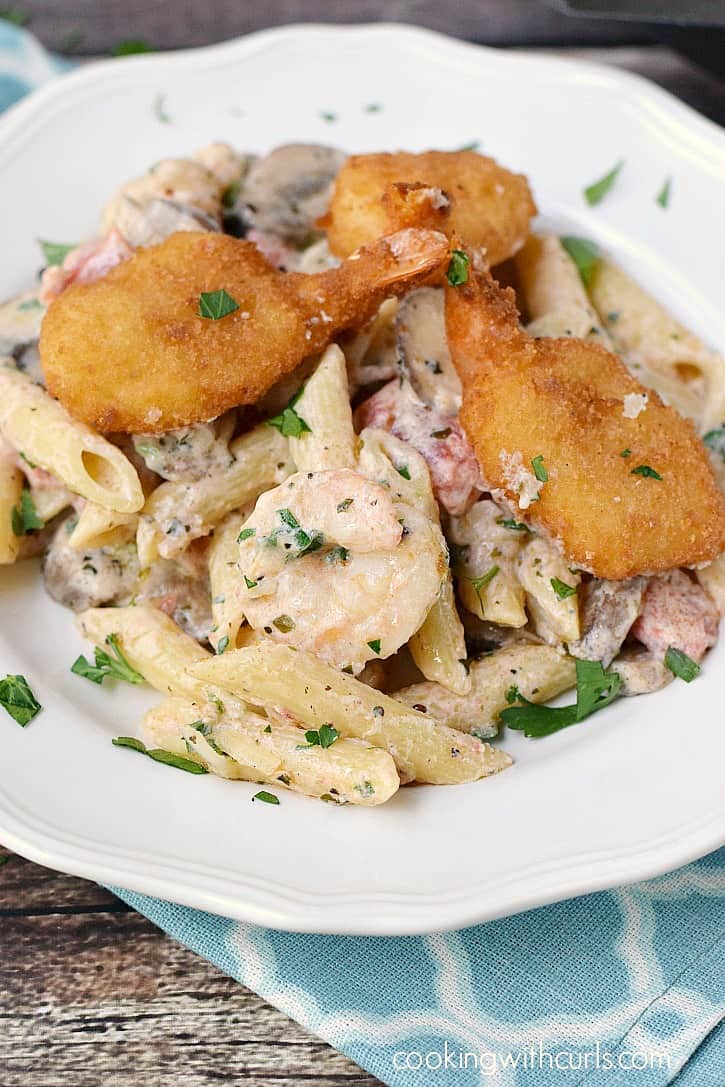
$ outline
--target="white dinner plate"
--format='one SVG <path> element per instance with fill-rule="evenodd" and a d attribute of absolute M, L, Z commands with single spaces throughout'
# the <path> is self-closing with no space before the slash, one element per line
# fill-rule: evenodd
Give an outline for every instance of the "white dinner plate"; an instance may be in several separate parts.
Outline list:
<path fill-rule="evenodd" d="M 677 680 L 661 694 L 619 702 L 579 726 L 537 742 L 510 733 L 503 740 L 516 765 L 494 778 L 463 787 L 408 787 L 382 808 L 332 807 L 281 791 L 280 807 L 250 802 L 255 786 L 187 775 L 110 745 L 111 736 L 132 733 L 153 695 L 133 688 L 100 689 L 68 671 L 82 646 L 71 615 L 46 597 L 33 562 L 0 574 L 0 671 L 25 673 L 45 709 L 25 730 L 3 715 L 0 721 L 0 841 L 41 864 L 248 921 L 294 930 L 368 934 L 417 933 L 462 926 L 671 869 L 716 847 L 725 838 L 723 644 L 708 656 L 701 677 L 689 686 Z M 581 63 L 478 48 L 415 29 L 381 25 L 351 28 L 305 26 L 268 31 L 214 48 L 95 64 L 43 88 L 0 120 L 1 296 L 31 283 L 41 261 L 35 238 L 68 243 L 94 232 L 102 204 L 117 185 L 164 156 L 184 154 L 215 138 L 260 152 L 287 141 L 331 142 L 349 150 L 453 148 L 478 140 L 482 150 L 529 177 L 546 223 L 594 238 L 709 342 L 725 350 L 725 213 L 725 133 L 653 85 L 630 75 Z M 625 162 L 616 186 L 599 208 L 587 208 L 581 190 L 621 159 Z M 666 177 L 672 177 L 672 205 L 665 211 L 654 200 Z"/>

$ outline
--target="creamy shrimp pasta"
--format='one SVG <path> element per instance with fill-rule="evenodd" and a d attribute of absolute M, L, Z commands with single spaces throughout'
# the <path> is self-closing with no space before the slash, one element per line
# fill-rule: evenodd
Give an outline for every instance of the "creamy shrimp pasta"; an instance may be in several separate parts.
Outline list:
<path fill-rule="evenodd" d="M 538 231 L 529 180 L 472 151 L 349 155 L 329 147 L 290 144 L 259 156 L 217 142 L 187 157 L 162 161 L 109 196 L 93 238 L 42 243 L 45 265 L 38 282 L 0 308 L 0 564 L 37 558 L 49 597 L 72 612 L 91 649 L 67 664 L 80 682 L 149 684 L 162 699 L 113 743 L 180 770 L 256 783 L 253 799 L 276 805 L 288 789 L 335 804 L 381 805 L 406 783 L 464 784 L 509 768 L 505 734 L 514 729 L 533 741 L 584 722 L 619 698 L 647 694 L 699 676 L 725 606 L 725 363 L 592 242 Z M 1 705 L 23 726 L 37 714 L 44 696 L 21 675 L 0 680 Z M 610 178 L 589 189 L 602 198 Z"/>

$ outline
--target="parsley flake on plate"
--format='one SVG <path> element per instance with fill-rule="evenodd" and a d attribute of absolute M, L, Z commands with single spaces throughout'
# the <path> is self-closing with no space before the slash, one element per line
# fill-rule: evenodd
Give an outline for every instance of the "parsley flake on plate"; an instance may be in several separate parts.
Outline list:
<path fill-rule="evenodd" d="M 261 790 L 252 796 L 252 801 L 258 800 L 264 803 L 274 805 L 279 805 L 281 800 L 275 795 L 265 790 Z"/>
<path fill-rule="evenodd" d="M 156 748 L 149 750 L 142 741 L 134 737 L 120 736 L 112 739 L 113 746 L 128 748 L 148 756 L 155 761 L 168 765 L 186 772 L 199 775 L 208 773 L 207 768 L 195 761 L 165 750 Z"/>
<path fill-rule="evenodd" d="M 624 160 L 619 160 L 615 166 L 605 175 L 600 179 L 587 186 L 583 191 L 585 199 L 590 206 L 595 206 L 601 202 L 613 186 L 624 164 Z"/>
<path fill-rule="evenodd" d="M 684 652 L 670 645 L 667 650 L 665 655 L 664 662 L 667 668 L 677 677 L 688 683 L 692 682 L 701 672 L 701 667 Z"/>
<path fill-rule="evenodd" d="M 663 185 L 656 198 L 656 203 L 665 210 L 669 206 L 671 191 L 672 181 L 671 177 L 668 177 L 663 184 Z"/>
<path fill-rule="evenodd" d="M 0 704 L 17 723 L 24 727 L 38 714 L 42 707 L 35 696 L 24 676 L 8 674 L 0 682 Z"/>
<path fill-rule="evenodd" d="M 212 320 L 219 320 L 239 309 L 239 305 L 224 288 L 210 292 L 202 292 L 199 297 L 198 316 Z"/>
<path fill-rule="evenodd" d="M 83 655 L 79 656 L 71 667 L 73 673 L 97 684 L 101 685 L 106 678 L 118 679 L 133 684 L 139 684 L 144 682 L 144 676 L 131 666 L 122 653 L 117 634 L 109 634 L 104 641 L 110 647 L 111 655 L 96 646 L 95 653 L 95 664 L 91 664 Z"/>
<path fill-rule="evenodd" d="M 142 39 L 127 39 L 119 42 L 113 46 L 110 52 L 113 57 L 122 57 L 149 53 L 155 51 L 153 46 L 148 42 Z"/>
<path fill-rule="evenodd" d="M 576 265 L 583 284 L 588 288 L 591 284 L 593 271 L 601 257 L 600 251 L 596 244 L 587 239 L 574 236 L 565 236 L 560 239 L 564 248 Z"/>
<path fill-rule="evenodd" d="M 468 280 L 468 272 L 470 261 L 468 255 L 462 250 L 456 249 L 452 251 L 447 271 L 447 278 L 448 282 L 451 286 L 456 287 L 465 284 Z"/>
<path fill-rule="evenodd" d="M 577 699 L 575 704 L 558 707 L 552 707 L 532 703 L 518 693 L 517 698 L 521 705 L 515 705 L 501 711 L 500 718 L 508 727 L 523 732 L 527 738 L 541 738 L 581 721 L 606 706 L 616 698 L 621 688 L 621 677 L 615 672 L 606 672 L 599 661 L 576 660 Z"/>

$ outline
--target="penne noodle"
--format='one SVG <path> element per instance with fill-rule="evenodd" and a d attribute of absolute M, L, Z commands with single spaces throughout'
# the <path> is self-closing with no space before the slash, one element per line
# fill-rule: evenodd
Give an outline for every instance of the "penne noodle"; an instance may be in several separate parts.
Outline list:
<path fill-rule="evenodd" d="M 449 570 L 442 584 L 439 596 L 418 632 L 410 640 L 408 645 L 414 661 L 426 679 L 438 684 L 457 695 L 465 695 L 470 691 L 471 681 L 468 671 L 464 630 L 456 608 L 451 574 Z"/>
<path fill-rule="evenodd" d="M 710 563 L 700 568 L 695 571 L 698 580 L 714 600 L 719 610 L 721 615 L 725 616 L 725 552 Z"/>
<path fill-rule="evenodd" d="M 353 426 L 345 358 L 339 347 L 334 344 L 328 347 L 294 405 L 295 411 L 310 429 L 289 439 L 290 451 L 299 471 L 316 471 L 339 468 L 356 468 L 356 437 Z"/>
<path fill-rule="evenodd" d="M 593 303 L 605 323 L 614 345 L 637 377 L 646 385 L 651 385 L 669 402 L 683 414 L 696 418 L 703 431 L 722 424 L 725 414 L 725 359 L 711 350 L 695 335 L 673 317 L 651 295 L 620 268 L 608 260 L 600 260 L 593 272 L 590 291 Z"/>
<path fill-rule="evenodd" d="M 288 441 L 273 427 L 263 424 L 234 440 L 229 447 L 235 460 L 229 467 L 218 470 L 195 482 L 166 481 L 151 493 L 142 511 L 137 538 L 137 546 L 142 567 L 147 566 L 158 557 L 171 558 L 183 551 L 192 540 L 206 535 L 229 513 L 255 500 L 263 492 L 282 482 L 294 469 L 289 452 Z"/>
<path fill-rule="evenodd" d="M 514 259 L 530 320 L 528 330 L 531 335 L 550 337 L 574 337 L 601 343 L 605 347 L 611 347 L 610 340 L 590 302 L 575 264 L 556 235 L 538 235 L 532 234 Z"/>
<path fill-rule="evenodd" d="M 508 528 L 504 523 L 520 524 L 506 515 L 492 500 L 482 499 L 475 503 L 464 516 L 450 518 L 449 536 L 454 546 L 454 568 L 460 600 L 465 608 L 479 618 L 506 626 L 517 628 L 526 625 L 527 619 L 524 604 L 524 592 L 518 577 L 516 564 L 523 538 L 529 534 L 524 527 Z"/>
<path fill-rule="evenodd" d="M 384 803 L 397 791 L 400 783 L 393 759 L 388 753 L 361 741 L 339 738 L 326 748 L 309 744 L 304 731 L 289 721 L 272 721 L 257 713 L 225 710 L 219 714 L 213 704 L 204 706 L 192 701 L 174 697 L 166 699 L 147 713 L 142 726 L 142 736 L 147 743 L 198 762 L 211 772 L 226 778 L 262 783 L 340 804 L 349 803 L 372 806 Z"/>
<path fill-rule="evenodd" d="M 523 641 L 501 648 L 470 663 L 471 691 L 466 695 L 455 697 L 435 683 L 417 683 L 394 693 L 394 698 L 409 706 L 422 706 L 435 720 L 452 728 L 476 735 L 483 739 L 495 736 L 499 729 L 498 715 L 513 701 L 512 687 L 531 702 L 544 702 L 576 685 L 575 661 L 552 647 Z"/>
<path fill-rule="evenodd" d="M 517 569 L 520 582 L 526 593 L 528 611 L 536 633 L 544 640 L 553 644 L 577 641 L 581 635 L 580 627 L 577 588 L 581 580 L 579 573 L 572 572 L 563 555 L 555 545 L 541 536 L 535 536 L 524 543 L 518 557 Z M 558 594 L 555 585 L 560 589 Z"/>
<path fill-rule="evenodd" d="M 16 535 L 13 525 L 13 515 L 19 503 L 23 488 L 24 476 L 15 463 L 15 454 L 0 446 L 0 565 L 13 564 L 17 559 L 20 547 L 20 538 Z"/>
<path fill-rule="evenodd" d="M 52 473 L 74 493 L 109 509 L 121 512 L 134 512 L 143 506 L 143 493 L 135 468 L 119 449 L 85 425 L 73 419 L 57 401 L 53 400 L 45 390 L 15 368 L 10 359 L 0 364 L 0 432 L 14 448 L 34 464 Z"/>
<path fill-rule="evenodd" d="M 325 723 L 332 724 L 343 736 L 364 740 L 391 753 L 403 779 L 442 784 L 452 784 L 479 779 L 509 766 L 512 760 L 504 752 L 442 725 L 326 664 L 309 654 L 281 644 L 240 649 L 190 666 L 189 672 L 198 682 L 206 681 L 262 706 L 282 707 L 309 727 L 318 729 Z"/>
<path fill-rule="evenodd" d="M 241 527 L 251 511 L 248 507 L 230 514 L 214 531 L 209 548 L 209 568 L 212 611 L 214 623 L 209 639 L 216 652 L 221 642 L 225 647 L 236 648 L 239 631 L 244 621 L 244 612 L 238 591 L 242 574 L 238 566 L 239 552 L 238 536 Z"/>
<path fill-rule="evenodd" d="M 120 513 L 110 510 L 91 502 L 87 502 L 79 513 L 76 525 L 68 540 L 70 546 L 78 550 L 102 547 L 127 541 L 133 538 L 137 530 L 139 518 L 137 513 Z"/>
<path fill-rule="evenodd" d="M 41 520 L 46 524 L 73 503 L 73 496 L 63 485 L 35 487 L 31 485 L 30 489 L 36 513 Z"/>

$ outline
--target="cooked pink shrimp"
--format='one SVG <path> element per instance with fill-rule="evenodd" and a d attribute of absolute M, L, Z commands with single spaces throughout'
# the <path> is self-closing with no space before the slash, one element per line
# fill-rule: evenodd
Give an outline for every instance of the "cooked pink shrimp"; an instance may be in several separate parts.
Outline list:
<path fill-rule="evenodd" d="M 663 656 L 669 647 L 677 648 L 696 661 L 701 661 L 708 649 L 714 645 L 718 637 L 719 615 L 717 607 L 706 591 L 681 570 L 674 570 L 652 578 L 645 593 L 641 613 L 632 628 L 633 635 L 657 656 Z"/>
<path fill-rule="evenodd" d="M 73 283 L 90 283 L 102 278 L 115 266 L 130 258 L 134 252 L 115 226 L 105 237 L 83 243 L 68 253 L 60 266 L 47 267 L 43 272 L 40 296 L 40 300 L 47 305 Z"/>
<path fill-rule="evenodd" d="M 377 427 L 384 429 L 413 446 L 426 460 L 430 473 L 434 494 L 443 508 L 453 515 L 462 515 L 476 499 L 481 488 L 479 468 L 473 450 L 455 417 L 442 414 L 421 400 L 409 382 L 395 379 L 384 386 L 357 409 L 356 422 L 358 428 Z"/>

